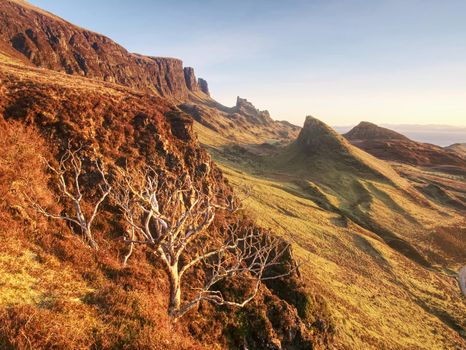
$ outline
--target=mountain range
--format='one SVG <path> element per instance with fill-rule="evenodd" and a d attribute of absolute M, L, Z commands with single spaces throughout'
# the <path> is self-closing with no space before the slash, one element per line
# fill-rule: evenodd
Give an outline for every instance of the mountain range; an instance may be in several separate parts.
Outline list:
<path fill-rule="evenodd" d="M 184 66 L 180 59 L 133 54 L 105 36 L 83 29 L 24 1 L 0 0 L 0 129 L 0 192 L 4 200 L 0 206 L 2 249 L 0 256 L 0 348 L 9 349 L 208 349 L 460 349 L 466 347 L 466 303 L 458 284 L 458 270 L 466 264 L 466 145 L 459 143 L 446 147 L 415 141 L 399 132 L 364 121 L 342 134 L 314 117 L 307 116 L 302 127 L 274 119 L 268 111 L 260 111 L 247 99 L 238 97 L 235 107 L 224 106 L 211 97 L 207 81 L 196 77 L 194 68 Z M 245 198 L 240 213 L 217 215 L 202 241 L 198 241 L 183 259 L 196 256 L 202 247 L 224 239 L 224 225 L 243 221 L 291 243 L 290 255 L 300 262 L 298 270 L 280 279 L 265 281 L 255 299 L 242 308 L 203 303 L 174 323 L 167 313 L 169 287 L 161 264 L 148 249 L 137 249 L 126 267 L 121 262 L 128 249 L 121 237 L 124 230 L 120 212 L 111 201 L 104 202 L 94 230 L 99 252 L 86 247 L 74 234 L 76 229 L 39 215 L 30 207 L 30 192 L 57 212 L 68 209 L 43 160 L 55 165 L 69 146 L 79 147 L 102 160 L 108 168 L 149 167 L 168 177 L 179 178 L 188 174 L 196 186 L 209 192 Z M 207 277 L 200 268 L 187 276 L 191 294 Z M 219 286 L 222 293 L 236 295 L 248 286 L 239 281 Z M 84 203 L 88 207 L 97 193 L 91 191 L 97 175 L 90 173 L 82 179 L 91 192 Z"/>

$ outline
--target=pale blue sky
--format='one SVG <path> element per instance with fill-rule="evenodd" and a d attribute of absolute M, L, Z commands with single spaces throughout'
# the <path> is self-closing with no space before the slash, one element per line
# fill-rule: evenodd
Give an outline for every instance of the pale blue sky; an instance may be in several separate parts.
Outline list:
<path fill-rule="evenodd" d="M 55 0 L 31 0 L 30 2 L 81 26 L 108 36 L 131 51 L 149 55 L 180 57 L 187 66 L 194 66 L 197 76 L 207 79 L 213 97 L 227 105 L 233 105 L 237 95 L 248 99 L 261 109 L 268 109 L 275 119 L 285 119 L 301 126 L 306 115 L 313 115 L 332 125 L 352 125 L 364 119 L 377 123 L 441 124 L 466 125 L 466 0 L 313 0 L 251 1 L 195 0 L 191 1 Z"/>

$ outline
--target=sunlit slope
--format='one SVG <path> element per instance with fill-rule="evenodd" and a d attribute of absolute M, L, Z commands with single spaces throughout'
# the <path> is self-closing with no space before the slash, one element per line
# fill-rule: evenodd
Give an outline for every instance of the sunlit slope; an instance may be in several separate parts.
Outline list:
<path fill-rule="evenodd" d="M 423 244 L 425 233 L 425 228 L 446 220 L 444 214 L 412 187 L 408 181 L 402 178 L 386 163 L 352 146 L 328 126 L 314 118 L 308 117 L 298 139 L 273 158 L 265 160 L 274 177 L 278 179 L 285 177 L 300 186 L 302 192 L 319 201 L 322 207 L 349 219 L 380 236 L 388 245 L 417 262 L 425 266 L 430 266 Z"/>
<path fill-rule="evenodd" d="M 341 348 L 358 349 L 441 349 L 454 348 L 455 344 L 464 344 L 456 331 L 460 331 L 466 309 L 454 278 L 446 273 L 425 268 L 386 245 L 379 237 L 338 214 L 323 209 L 305 194 L 299 195 L 300 188 L 293 183 L 265 180 L 259 175 L 254 176 L 243 170 L 233 169 L 231 164 L 224 166 L 224 173 L 234 186 L 240 187 L 246 184 L 253 186 L 252 196 L 246 201 L 246 210 L 254 215 L 261 224 L 271 227 L 295 242 L 297 255 L 305 261 L 301 272 L 310 294 L 320 294 L 325 297 L 337 325 L 337 342 Z"/>
<path fill-rule="evenodd" d="M 350 145 L 324 124 L 310 117 L 299 139 L 285 148 L 270 147 L 268 156 L 262 147 L 234 143 L 200 126 L 196 126 L 200 138 L 223 169 L 230 182 L 238 188 L 248 185 L 253 186 L 252 195 L 246 200 L 246 210 L 257 218 L 258 222 L 272 228 L 295 242 L 297 255 L 306 260 L 301 271 L 310 295 L 324 295 L 337 326 L 337 348 L 358 349 L 452 349 L 465 347 L 464 328 L 466 305 L 460 295 L 453 271 L 465 262 L 464 254 L 450 254 L 447 248 L 438 245 L 435 234 L 442 228 L 455 228 L 456 231 L 441 231 L 445 240 L 464 237 L 465 225 L 461 214 L 434 204 L 416 190 L 411 183 L 397 174 L 389 165 Z"/>

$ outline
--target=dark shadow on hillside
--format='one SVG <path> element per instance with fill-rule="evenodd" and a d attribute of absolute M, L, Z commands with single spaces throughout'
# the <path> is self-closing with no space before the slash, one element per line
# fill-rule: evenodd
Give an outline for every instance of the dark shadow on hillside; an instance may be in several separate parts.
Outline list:
<path fill-rule="evenodd" d="M 405 210 L 397 203 L 393 200 L 391 196 L 382 190 L 381 190 L 371 183 L 368 183 L 369 190 L 374 193 L 375 196 L 384 203 L 387 207 L 401 215 L 407 220 L 412 223 L 419 224 L 419 222 L 409 213 Z"/>

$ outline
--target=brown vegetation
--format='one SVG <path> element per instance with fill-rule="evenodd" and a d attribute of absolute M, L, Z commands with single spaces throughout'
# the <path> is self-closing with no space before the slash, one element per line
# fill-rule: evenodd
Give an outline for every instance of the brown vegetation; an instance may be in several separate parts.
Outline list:
<path fill-rule="evenodd" d="M 435 164 L 445 154 L 431 147 L 398 148 L 409 164 L 386 163 L 357 148 L 316 118 L 307 118 L 304 130 L 288 123 L 273 121 L 268 113 L 239 98 L 235 107 L 224 107 L 209 97 L 206 82 L 196 82 L 193 69 L 183 69 L 181 60 L 133 55 L 107 38 L 77 27 L 22 1 L 5 0 L 0 3 L 0 190 L 3 200 L 0 204 L 0 349 L 202 349 L 206 348 L 255 349 L 419 349 L 464 347 L 464 324 L 465 306 L 453 273 L 464 263 L 464 179 L 457 163 L 449 162 L 421 168 L 418 161 Z M 85 227 L 92 222 L 92 238 L 99 246 L 98 252 L 73 234 L 78 227 L 43 216 L 32 207 L 26 193 L 50 213 L 71 215 L 77 196 L 62 197 L 70 178 L 66 174 L 58 183 L 53 171 L 69 148 L 85 150 L 82 173 L 73 183 L 82 185 L 81 213 L 85 213 Z M 98 189 L 104 178 L 121 189 L 120 184 L 146 187 L 148 176 L 118 176 L 134 169 L 147 169 L 169 181 L 156 190 L 157 206 L 133 211 L 134 197 L 142 192 L 124 189 L 112 202 Z M 233 214 L 220 208 L 236 209 L 231 185 L 198 141 L 193 128 L 221 165 L 236 191 L 246 185 L 255 187 L 242 210 Z M 374 140 L 383 136 L 385 146 L 407 141 L 402 136 L 370 127 Z M 294 255 L 308 258 L 298 271 L 288 274 Z M 180 311 L 184 300 L 190 309 L 175 323 L 167 310 Z M 142 227 L 140 220 L 149 209 L 149 227 Z M 294 242 L 289 247 L 276 234 Z M 170 275 L 170 268 L 177 270 L 179 279 Z M 80 173 L 79 163 L 70 173 Z M 54 169 L 45 169 L 42 158 Z M 257 225 L 274 228 L 270 233 Z M 217 203 L 213 198 L 222 198 L 227 203 Z M 98 171 L 102 163 L 107 171 Z M 192 237 L 190 245 L 180 249 Z"/>
<path fill-rule="evenodd" d="M 136 249 L 126 268 L 121 263 L 129 248 L 121 239 L 125 230 L 119 212 L 108 202 L 103 202 L 101 214 L 96 216 L 93 227 L 94 238 L 99 245 L 99 252 L 91 249 L 73 234 L 72 228 L 38 214 L 22 194 L 32 192 L 36 201 L 54 213 L 59 213 L 69 204 L 56 202 L 56 196 L 60 194 L 57 184 L 45 168 L 41 156 L 53 164 L 70 146 L 95 150 L 107 166 L 119 167 L 126 164 L 132 167 L 150 165 L 174 177 L 188 173 L 197 187 L 209 187 L 227 196 L 231 191 L 219 170 L 197 143 L 192 131 L 192 121 L 163 99 L 52 72 L 44 72 L 9 63 L 2 65 L 0 73 L 2 81 L 0 111 L 3 115 L 0 157 L 2 169 L 0 187 L 6 196 L 1 208 L 2 222 L 1 235 L 5 242 L 0 261 L 2 286 L 0 342 L 2 348 L 96 348 L 157 349 L 162 348 L 200 349 L 205 346 L 261 348 L 285 343 L 298 348 L 309 348 L 319 335 L 312 335 L 292 305 L 284 302 L 262 285 L 258 297 L 240 313 L 228 307 L 213 308 L 203 303 L 174 326 L 167 313 L 169 288 L 163 266 L 145 249 Z M 83 186 L 86 192 L 83 202 L 85 210 L 93 210 L 91 205 L 100 193 L 96 186 L 101 176 L 83 176 Z M 207 232 L 209 239 L 221 238 L 220 229 L 226 223 L 220 214 Z M 204 276 L 199 269 L 187 275 L 186 286 L 202 283 Z M 239 281 L 225 286 L 221 290 L 230 293 L 241 290 L 243 284 Z M 266 311 L 281 303 L 286 303 L 274 313 Z M 253 321 L 260 315 L 261 322 Z"/>

